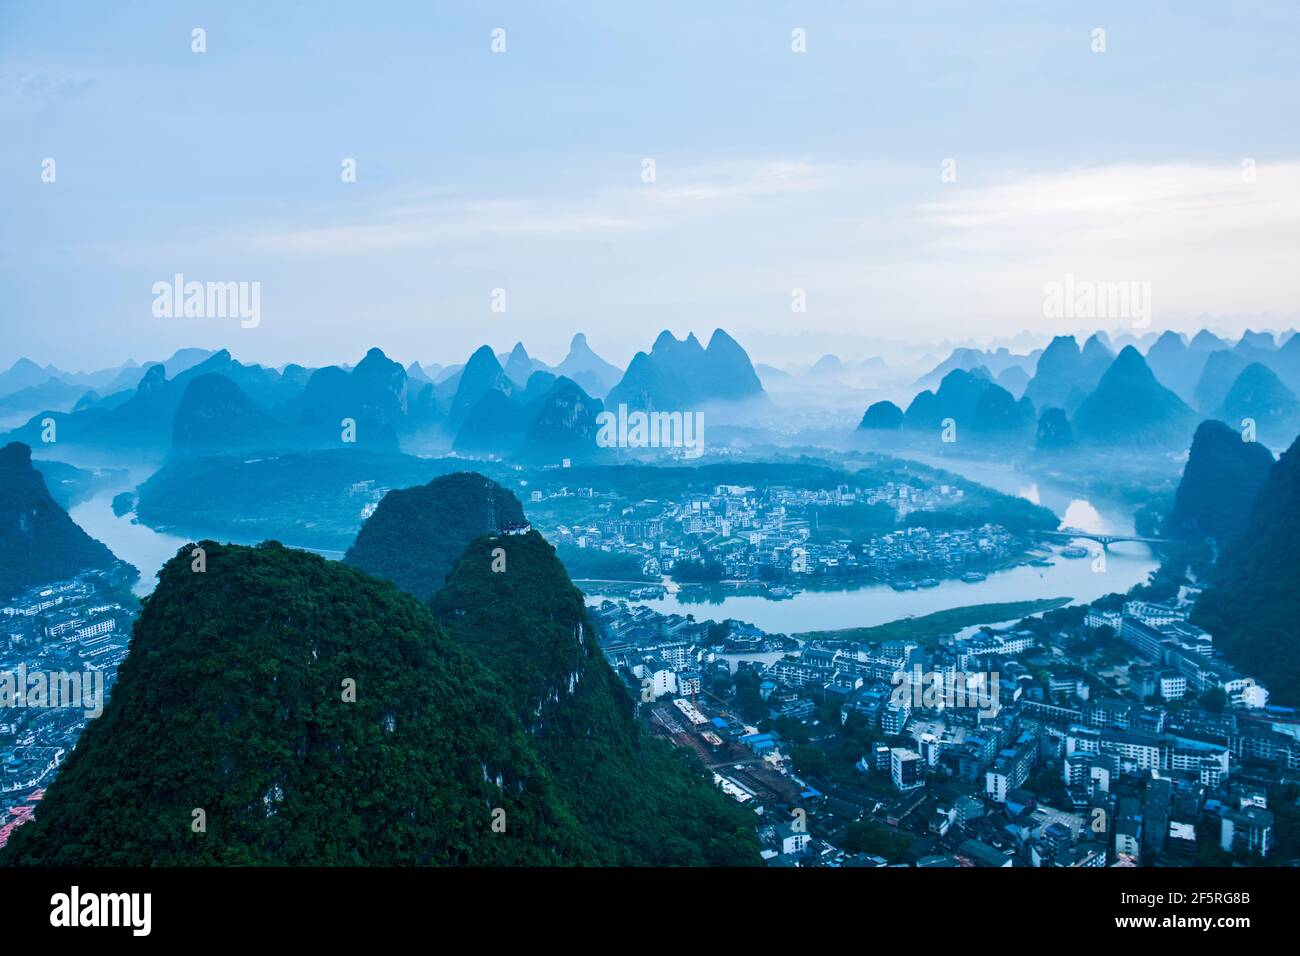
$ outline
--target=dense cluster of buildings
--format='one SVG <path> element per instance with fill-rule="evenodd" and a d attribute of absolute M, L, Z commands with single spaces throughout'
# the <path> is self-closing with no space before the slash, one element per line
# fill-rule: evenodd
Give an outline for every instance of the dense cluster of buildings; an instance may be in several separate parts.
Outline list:
<path fill-rule="evenodd" d="M 101 709 L 121 663 L 126 658 L 136 605 L 126 592 L 125 580 L 119 571 L 88 571 L 74 578 L 31 589 L 0 606 L 0 847 L 14 828 L 30 819 L 36 805 L 86 725 Z"/>
<path fill-rule="evenodd" d="M 1267 690 L 1214 653 L 1212 636 L 1188 623 L 1186 598 L 1165 604 L 1131 601 L 1115 612 L 1091 608 L 1081 624 L 1052 633 L 1047 627 L 986 629 L 918 641 L 808 643 L 801 646 L 734 621 L 715 626 L 607 600 L 594 611 L 607 657 L 640 694 L 642 715 L 654 730 L 697 752 L 722 790 L 756 811 L 769 865 L 1064 866 L 1186 865 L 1240 859 L 1274 862 L 1277 840 L 1268 792 L 1300 766 L 1300 720 L 1288 709 L 1268 706 Z M 762 711 L 746 713 L 722 688 L 739 656 L 736 687 L 746 672 L 757 685 Z M 903 840 L 907 851 L 890 859 L 861 849 L 864 831 Z M 852 766 L 835 765 L 847 746 L 858 746 Z"/>
<path fill-rule="evenodd" d="M 939 531 L 903 524 L 910 514 L 959 505 L 965 498 L 963 488 L 942 484 L 924 487 L 889 482 L 865 488 L 842 485 L 833 490 L 772 487 L 759 492 L 748 486 L 718 485 L 709 493 L 692 493 L 672 502 L 643 501 L 576 524 L 562 524 L 546 530 L 549 538 L 559 543 L 637 557 L 645 575 L 671 574 L 679 561 L 720 565 L 722 580 L 743 584 L 797 583 L 821 576 L 876 579 L 949 573 L 1001 562 L 1024 549 L 1024 543 L 998 525 Z M 866 542 L 819 533 L 823 511 L 857 506 L 887 506 L 898 529 L 872 535 Z M 552 497 L 599 497 L 588 487 L 572 492 L 566 487 Z M 541 491 L 534 491 L 533 503 L 546 501 Z"/>
<path fill-rule="evenodd" d="M 719 625 L 678 614 L 660 614 L 645 606 L 607 600 L 588 610 L 599 629 L 602 651 L 614 667 L 631 673 L 639 683 L 639 693 L 642 699 L 656 700 L 666 695 L 693 697 L 712 685 L 713 677 L 730 675 L 727 657 L 744 654 L 776 655 L 798 644 L 782 635 L 770 635 L 747 623 L 729 620 Z"/>
<path fill-rule="evenodd" d="M 1180 700 L 1189 695 L 1196 696 L 1213 689 L 1222 692 L 1232 704 L 1252 709 L 1264 708 L 1268 702 L 1268 691 L 1251 677 L 1241 673 L 1215 652 L 1211 634 L 1187 621 L 1192 603 L 1184 600 L 1165 603 L 1130 601 L 1120 611 L 1090 609 L 1085 626 L 1094 631 L 1107 628 L 1135 650 L 1149 664 L 1131 669 L 1131 680 L 1140 683 L 1144 696 L 1153 696 L 1165 700 Z"/>

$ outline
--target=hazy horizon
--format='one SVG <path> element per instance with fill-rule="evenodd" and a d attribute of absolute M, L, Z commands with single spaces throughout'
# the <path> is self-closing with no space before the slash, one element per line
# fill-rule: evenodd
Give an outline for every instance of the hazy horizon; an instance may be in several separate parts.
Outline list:
<path fill-rule="evenodd" d="M 424 7 L 266 9 L 242 2 L 196 15 L 152 2 L 116 9 L 57 4 L 0 10 L 0 120 L 8 133 L 0 158 L 0 292 L 6 305 L 4 367 L 20 356 L 74 370 L 161 359 L 180 347 L 229 348 L 239 360 L 270 365 L 354 362 L 372 345 L 405 363 L 460 363 L 482 343 L 504 352 L 517 340 L 545 362 L 558 362 L 579 330 L 602 357 L 622 366 L 666 327 L 680 337 L 724 327 L 761 363 L 809 364 L 824 352 L 861 359 L 891 340 L 916 351 L 1127 327 L 1114 317 L 1053 319 L 1046 314 L 1044 286 L 1065 281 L 1144 284 L 1151 309 L 1127 324 L 1132 332 L 1282 330 L 1300 325 L 1300 136 L 1294 123 L 1300 84 L 1290 66 L 1300 26 L 1296 8 L 1261 2 L 1179 18 L 1170 4 L 1135 10 L 1115 2 L 1058 12 L 1018 3 L 992 12 L 927 2 L 878 20 L 849 3 L 803 11 L 663 4 L 655 14 L 566 3 L 467 9 Z M 194 281 L 259 283 L 261 314 L 255 329 L 228 318 L 155 318 L 151 287 L 178 274 Z"/>

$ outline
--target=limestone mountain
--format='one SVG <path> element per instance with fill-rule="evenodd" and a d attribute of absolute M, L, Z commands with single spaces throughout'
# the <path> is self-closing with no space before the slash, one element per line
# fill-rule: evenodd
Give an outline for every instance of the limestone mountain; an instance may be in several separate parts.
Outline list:
<path fill-rule="evenodd" d="M 1032 376 L 1022 367 L 1017 365 L 1011 365 L 996 375 L 995 382 L 1015 398 L 1021 398 Z"/>
<path fill-rule="evenodd" d="M 1222 546 L 1234 540 L 1244 531 L 1255 499 L 1273 464 L 1273 456 L 1262 443 L 1243 441 L 1240 432 L 1216 420 L 1207 420 L 1198 425 L 1175 497 L 1174 505 L 1164 527 L 1164 533 L 1172 537 L 1194 539 L 1213 538 Z"/>
<path fill-rule="evenodd" d="M 731 865 L 757 862 L 751 818 L 714 790 L 705 776 L 662 742 L 647 739 L 633 719 L 635 703 L 604 658 L 584 607 L 583 595 L 571 583 L 553 548 L 535 531 L 528 531 L 520 502 L 508 490 L 479 474 L 462 473 L 438 478 L 423 487 L 388 493 L 364 527 L 345 561 L 391 579 L 422 597 L 432 592 L 429 607 L 450 637 L 468 650 L 507 686 L 512 707 L 570 816 L 580 820 L 601 863 L 625 865 Z"/>
<path fill-rule="evenodd" d="M 1276 341 L 1271 333 L 1247 330 L 1233 346 L 1232 351 L 1248 363 L 1259 362 L 1268 364 L 1274 359 L 1277 348 Z"/>
<path fill-rule="evenodd" d="M 227 350 L 222 350 L 168 378 L 164 364 L 156 363 L 147 366 L 134 389 L 124 400 L 95 404 L 76 408 L 68 414 L 39 414 L 23 426 L 13 431 L 11 437 L 29 443 L 40 440 L 44 418 L 51 417 L 56 423 L 59 442 L 73 448 L 149 454 L 165 452 L 171 445 L 175 415 L 189 383 L 203 375 L 218 374 L 234 382 L 253 402 L 263 406 L 289 401 L 300 388 L 299 383 L 271 369 L 236 362 Z"/>
<path fill-rule="evenodd" d="M 48 365 L 43 367 L 25 357 L 20 357 L 8 369 L 0 373 L 0 396 L 6 396 L 25 389 L 41 385 L 51 378 L 62 380 L 58 368 Z"/>
<path fill-rule="evenodd" d="M 1044 408 L 1038 422 L 1035 445 L 1040 451 L 1058 451 L 1073 447 L 1075 443 L 1072 427 L 1063 409 L 1054 407 Z"/>
<path fill-rule="evenodd" d="M 521 505 L 512 493 L 479 473 L 459 472 L 438 477 L 423 486 L 389 491 L 363 525 L 342 561 L 390 582 L 424 601 L 441 585 L 445 575 L 468 544 L 477 537 L 523 526 L 527 523 Z"/>
<path fill-rule="evenodd" d="M 529 420 L 517 453 L 521 460 L 546 463 L 558 463 L 565 459 L 575 462 L 591 460 L 602 453 L 595 442 L 598 433 L 597 416 L 602 410 L 602 403 L 589 395 L 576 383 L 566 377 L 558 377 L 543 395 L 529 403 L 526 413 Z"/>
<path fill-rule="evenodd" d="M 520 389 L 524 388 L 530 377 L 534 372 L 547 370 L 545 364 L 529 356 L 522 342 L 517 342 L 504 361 L 498 358 L 502 365 L 504 373 Z"/>
<path fill-rule="evenodd" d="M 1217 566 L 1211 571 L 1210 586 L 1195 605 L 1192 621 L 1214 634 L 1215 644 L 1235 665 L 1264 681 L 1275 704 L 1300 705 L 1300 635 L 1296 623 L 1300 618 L 1300 564 L 1295 559 L 1295 542 L 1300 539 L 1300 448 L 1297 440 L 1274 462 L 1252 505 L 1244 532 L 1224 551 Z"/>
<path fill-rule="evenodd" d="M 475 351 L 459 374 L 443 383 L 444 387 L 454 387 L 454 392 L 451 397 L 448 425 L 453 431 L 458 430 L 471 410 L 488 391 L 495 390 L 509 396 L 515 391 L 515 387 L 506 374 L 490 347 L 484 345 Z"/>
<path fill-rule="evenodd" d="M 814 377 L 834 378 L 843 374 L 845 370 L 844 364 L 839 357 L 832 354 L 826 354 L 818 359 L 809 370 L 809 374 Z"/>
<path fill-rule="evenodd" d="M 752 818 L 714 788 L 703 770 L 663 742 L 648 738 L 633 718 L 634 700 L 605 659 L 584 606 L 583 595 L 573 586 L 553 549 L 537 532 L 479 538 L 469 546 L 429 605 L 450 636 L 472 653 L 508 686 L 514 710 L 555 783 L 557 795 L 575 819 L 581 820 L 604 865 L 744 865 L 758 862 Z"/>
<path fill-rule="evenodd" d="M 373 347 L 355 367 L 326 366 L 311 373 L 302 392 L 275 409 L 277 417 L 294 426 L 298 442 L 310 447 L 341 447 L 343 423 L 346 419 L 355 425 L 353 446 L 378 451 L 397 451 L 400 435 L 414 430 L 419 424 L 412 414 L 416 395 L 433 387 L 410 382 L 404 368 Z"/>
<path fill-rule="evenodd" d="M 1292 335 L 1274 352 L 1269 355 L 1265 364 L 1274 371 L 1285 385 L 1293 392 L 1300 394 L 1300 336 Z"/>
<path fill-rule="evenodd" d="M 1095 390 L 1082 403 L 1073 417 L 1074 432 L 1080 443 L 1153 449 L 1185 447 L 1193 432 L 1196 416 L 1180 398 L 1158 382 L 1140 353 L 1132 346 L 1126 346 L 1103 375 Z"/>
<path fill-rule="evenodd" d="M 1233 351 L 1222 349 L 1209 354 L 1193 395 L 1195 408 L 1208 415 L 1216 414 L 1236 379 L 1249 363 Z"/>
<path fill-rule="evenodd" d="M 1215 334 L 1206 329 L 1200 329 L 1193 337 L 1189 344 L 1191 350 L 1204 353 L 1208 355 L 1220 350 L 1228 348 L 1227 343 Z"/>
<path fill-rule="evenodd" d="M 1181 335 L 1173 331 L 1165 331 L 1146 353 L 1145 360 L 1158 381 L 1186 402 L 1193 401 L 1194 393 L 1208 357 L 1208 353 L 1190 348 Z"/>
<path fill-rule="evenodd" d="M 8 598 L 30 586 L 71 578 L 86 570 L 109 570 L 120 564 L 104 544 L 87 535 L 49 494 L 43 475 L 33 466 L 30 446 L 15 442 L 0 448 L 0 599 Z"/>
<path fill-rule="evenodd" d="M 1059 407 L 1071 414 L 1097 385 L 1110 362 L 1108 350 L 1093 348 L 1086 359 L 1073 336 L 1056 336 L 1039 357 L 1034 376 L 1025 388 L 1023 395 L 1032 400 L 1036 408 Z"/>
<path fill-rule="evenodd" d="M 530 376 L 524 389 L 511 395 L 494 388 L 485 392 L 466 415 L 454 439 L 453 447 L 458 453 L 474 456 L 496 456 L 530 462 L 559 464 L 565 458 L 575 461 L 592 459 L 602 451 L 596 445 L 597 426 L 596 417 L 603 407 L 572 380 L 544 371 L 536 371 Z"/>
<path fill-rule="evenodd" d="M 237 384 L 221 374 L 205 374 L 191 380 L 186 387 L 173 419 L 172 452 L 198 453 L 272 448 L 285 445 L 287 438 L 285 428 L 256 406 Z"/>
<path fill-rule="evenodd" d="M 700 406 L 719 401 L 736 401 L 764 397 L 763 388 L 745 350 L 723 330 L 716 329 L 705 349 L 691 332 L 685 340 L 678 340 L 665 330 L 660 334 L 649 353 L 637 352 L 621 381 L 608 393 L 605 406 L 612 409 L 623 403 L 633 409 L 671 411 L 698 410 Z"/>
<path fill-rule="evenodd" d="M 1006 373 L 1016 370 L 1008 379 L 1014 383 L 1029 380 L 1041 354 L 1038 350 L 1025 354 L 1015 354 L 1005 347 L 1000 347 L 994 350 L 983 350 L 966 347 L 959 347 L 954 349 L 945 360 L 937 365 L 914 383 L 921 388 L 934 390 L 948 373 L 958 369 L 969 371 L 982 367 L 996 380 Z"/>
<path fill-rule="evenodd" d="M 523 406 L 500 390 L 490 389 L 468 410 L 454 439 L 453 448 L 458 453 L 470 455 L 492 455 L 504 457 L 511 455 L 522 441 L 526 424 Z"/>
<path fill-rule="evenodd" d="M 905 413 L 894 403 L 883 399 L 872 404 L 867 408 L 859 425 L 859 430 L 896 430 L 902 427 Z"/>
<path fill-rule="evenodd" d="M 1252 363 L 1241 372 L 1225 396 L 1217 416 L 1235 427 L 1242 427 L 1247 420 L 1255 422 L 1257 437 L 1275 445 L 1286 446 L 1295 438 L 1300 426 L 1300 400 L 1281 380 L 1274 371 L 1261 363 Z"/>
<path fill-rule="evenodd" d="M 951 419 L 956 425 L 959 439 L 964 435 L 982 438 L 1028 437 L 1032 432 L 1034 421 L 1032 405 L 1026 398 L 1018 402 L 1006 390 L 992 382 L 986 369 L 980 367 L 973 371 L 955 369 L 945 376 L 937 392 L 923 391 L 915 397 L 904 414 L 903 426 L 912 430 L 938 432 L 945 420 Z"/>
<path fill-rule="evenodd" d="M 553 371 L 558 375 L 568 377 L 582 387 L 587 394 L 600 399 L 622 378 L 623 371 L 605 360 L 591 349 L 584 333 L 578 333 L 573 336 L 567 356 Z"/>
<path fill-rule="evenodd" d="M 1086 367 L 1091 369 L 1104 368 L 1113 360 L 1116 354 L 1111 346 L 1105 333 L 1100 331 L 1094 333 L 1087 338 L 1081 350 L 1081 357 Z"/>
<path fill-rule="evenodd" d="M 11 865 L 105 866 L 230 865 L 546 865 L 599 862 L 583 826 L 564 809 L 499 680 L 441 631 L 425 608 L 408 595 L 353 568 L 271 542 L 252 548 L 206 542 L 206 570 L 194 573 L 188 546 L 165 565 L 134 629 L 131 646 L 103 715 L 92 721 L 44 798 L 34 821 L 15 831 L 0 860 Z"/>

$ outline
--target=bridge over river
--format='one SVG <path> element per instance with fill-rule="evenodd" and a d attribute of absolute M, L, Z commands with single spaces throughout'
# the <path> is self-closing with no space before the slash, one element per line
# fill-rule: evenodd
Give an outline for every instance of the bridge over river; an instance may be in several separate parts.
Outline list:
<path fill-rule="evenodd" d="M 1169 539 L 1123 534 L 1099 533 L 1076 528 L 1068 527 L 1055 531 L 1041 532 L 1042 536 L 1053 539 L 1067 541 L 1077 539 L 1082 539 L 1094 541 L 1102 545 L 1103 549 L 1108 549 L 1111 544 L 1123 542 L 1135 542 L 1150 545 L 1160 545 L 1172 543 Z"/>

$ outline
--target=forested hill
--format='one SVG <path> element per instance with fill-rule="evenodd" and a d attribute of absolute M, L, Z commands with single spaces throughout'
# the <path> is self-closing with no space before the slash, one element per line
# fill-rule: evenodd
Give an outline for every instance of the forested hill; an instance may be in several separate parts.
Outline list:
<path fill-rule="evenodd" d="M 460 472 L 435 478 L 423 486 L 389 491 L 363 525 L 343 562 L 390 581 L 421 600 L 427 600 L 470 541 L 483 534 L 523 525 L 526 520 L 520 503 L 510 491 L 479 473 Z"/>
<path fill-rule="evenodd" d="M 1256 499 L 1244 532 L 1225 550 L 1218 568 L 1212 573 L 1211 586 L 1198 601 L 1191 620 L 1214 635 L 1215 644 L 1239 668 L 1258 677 L 1268 688 L 1274 703 L 1300 705 L 1300 579 L 1300 566 L 1295 557 L 1296 542 L 1300 539 L 1300 438 L 1270 468 Z"/>
<path fill-rule="evenodd" d="M 542 865 L 599 862 L 585 828 L 562 804 L 502 686 L 476 658 L 445 637 L 424 607 L 398 589 L 349 567 L 271 542 L 252 548 L 204 543 L 207 570 L 195 573 L 187 548 L 166 564 L 136 624 L 131 649 L 103 715 L 91 723 L 42 802 L 34 821 L 14 832 L 0 863 L 47 865 Z M 494 811 L 500 809 L 504 831 L 493 830 Z"/>
<path fill-rule="evenodd" d="M 32 464 L 30 447 L 14 441 L 0 449 L 0 599 L 7 598 L 31 586 L 73 577 L 88 569 L 109 569 L 118 563 L 108 548 L 85 533 L 50 495 L 42 475 Z"/>
<path fill-rule="evenodd" d="M 1238 432 L 1218 420 L 1206 420 L 1197 428 L 1165 531 L 1168 535 L 1197 539 L 1211 536 L 1223 547 L 1235 540 L 1245 529 L 1255 500 L 1274 462 L 1270 451 L 1261 443 L 1244 441 Z"/>
<path fill-rule="evenodd" d="M 431 601 L 431 609 L 453 639 L 476 655 L 508 686 L 515 712 L 527 727 L 542 762 L 551 771 L 560 799 L 575 818 L 582 820 L 604 863 L 619 865 L 742 865 L 759 863 L 753 817 L 715 789 L 695 757 L 643 733 L 634 718 L 634 700 L 603 656 L 585 610 L 582 594 L 571 583 L 553 548 L 535 530 L 523 535 L 485 536 L 473 541 Z"/>

